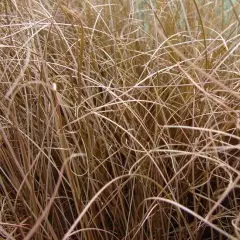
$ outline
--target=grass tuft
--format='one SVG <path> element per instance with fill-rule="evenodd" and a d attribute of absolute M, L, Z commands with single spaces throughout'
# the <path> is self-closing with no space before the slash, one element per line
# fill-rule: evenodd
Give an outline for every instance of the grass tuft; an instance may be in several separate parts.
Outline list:
<path fill-rule="evenodd" d="M 23 0 L 13 1 L 2 0 L 0 4 L 0 214 L 0 239 L 18 240 L 67 239 L 141 240 L 202 239 L 240 239 L 240 108 L 239 13 L 240 5 L 237 1 L 229 0 L 229 5 L 224 1 L 187 0 L 157 1 L 64 0 Z"/>

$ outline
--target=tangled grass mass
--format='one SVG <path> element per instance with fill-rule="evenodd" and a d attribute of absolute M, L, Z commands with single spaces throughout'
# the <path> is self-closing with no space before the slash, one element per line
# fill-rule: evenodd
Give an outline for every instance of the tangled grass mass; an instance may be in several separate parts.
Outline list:
<path fill-rule="evenodd" d="M 240 2 L 232 0 L 144 0 L 1 0 L 0 6 L 0 239 L 19 240 L 76 240 L 163 240 L 240 239 L 240 48 Z"/>

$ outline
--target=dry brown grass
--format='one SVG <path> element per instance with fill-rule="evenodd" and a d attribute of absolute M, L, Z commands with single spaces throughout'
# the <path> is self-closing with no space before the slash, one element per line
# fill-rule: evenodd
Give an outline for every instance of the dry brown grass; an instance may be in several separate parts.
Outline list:
<path fill-rule="evenodd" d="M 1 0 L 0 5 L 1 22 L 0 31 L 0 224 L 0 239 L 54 239 L 158 240 L 183 239 L 240 239 L 240 233 L 240 153 L 240 106 L 239 16 L 239 5 L 231 1 L 232 8 L 227 11 L 222 7 L 223 1 L 196 1 L 180 0 L 148 2 L 142 8 L 143 12 L 137 12 L 136 1 L 114 0 L 83 1 L 65 0 Z"/>

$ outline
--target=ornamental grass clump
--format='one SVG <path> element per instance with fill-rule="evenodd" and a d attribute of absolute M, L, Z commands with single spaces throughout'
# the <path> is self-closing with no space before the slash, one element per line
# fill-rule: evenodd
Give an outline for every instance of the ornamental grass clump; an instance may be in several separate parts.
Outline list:
<path fill-rule="evenodd" d="M 58 0 L 2 0 L 0 4 L 0 156 L 0 239 L 19 240 L 41 239 L 121 240 L 240 239 L 240 114 L 240 85 L 239 16 L 240 4 L 233 0 L 226 1 L 182 0 L 163 1 L 85 0 L 81 1 L 71 0 L 62 1 Z"/>

